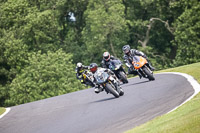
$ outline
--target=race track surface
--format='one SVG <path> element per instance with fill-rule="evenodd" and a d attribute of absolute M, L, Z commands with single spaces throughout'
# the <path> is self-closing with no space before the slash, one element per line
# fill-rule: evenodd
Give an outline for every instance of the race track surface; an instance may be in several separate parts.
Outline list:
<path fill-rule="evenodd" d="M 88 89 L 63 95 L 30 103 L 12 107 L 10 112 L 0 120 L 0 133 L 121 133 L 161 115 L 166 113 L 182 103 L 194 93 L 191 85 L 185 78 L 179 75 L 171 74 L 155 74 L 156 81 L 149 81 L 146 79 L 140 79 L 137 77 L 130 79 L 128 84 L 122 85 L 125 93 L 122 97 L 115 99 L 113 95 L 102 92 L 98 94 L 95 94 L 93 88 Z"/>

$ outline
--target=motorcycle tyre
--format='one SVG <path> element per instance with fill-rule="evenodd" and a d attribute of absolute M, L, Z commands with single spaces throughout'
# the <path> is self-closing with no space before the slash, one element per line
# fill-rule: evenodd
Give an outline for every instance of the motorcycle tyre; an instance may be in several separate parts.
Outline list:
<path fill-rule="evenodd" d="M 95 87 L 95 85 L 92 81 L 91 82 L 88 78 L 86 82 L 88 82 L 88 85 L 92 87 Z"/>
<path fill-rule="evenodd" d="M 148 77 L 147 77 L 150 81 L 155 80 L 155 79 L 152 73 L 150 73 L 150 71 L 145 67 L 144 66 L 143 70 Z"/>
<path fill-rule="evenodd" d="M 128 83 L 128 80 L 124 72 L 120 71 L 119 73 L 122 81 L 124 83 Z"/>
<path fill-rule="evenodd" d="M 124 91 L 122 90 L 121 89 L 119 95 L 122 96 L 124 95 Z"/>
<path fill-rule="evenodd" d="M 108 91 L 109 92 L 115 96 L 116 98 L 120 98 L 118 97 L 120 96 L 118 92 L 114 89 L 113 88 L 108 82 L 105 87 Z"/>

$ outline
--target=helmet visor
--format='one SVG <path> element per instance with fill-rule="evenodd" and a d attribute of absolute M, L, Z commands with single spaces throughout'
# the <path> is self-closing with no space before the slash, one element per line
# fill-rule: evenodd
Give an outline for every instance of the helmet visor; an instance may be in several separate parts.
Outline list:
<path fill-rule="evenodd" d="M 129 49 L 125 49 L 124 52 L 126 54 L 128 54 L 130 50 Z"/>
<path fill-rule="evenodd" d="M 109 54 L 105 56 L 104 54 L 104 60 L 109 61 L 110 59 L 110 54 Z"/>
<path fill-rule="evenodd" d="M 90 71 L 94 73 L 95 71 L 96 73 L 97 67 L 98 66 L 94 66 L 96 67 L 90 68 Z"/>
<path fill-rule="evenodd" d="M 104 56 L 104 59 L 109 59 L 109 56 Z"/>

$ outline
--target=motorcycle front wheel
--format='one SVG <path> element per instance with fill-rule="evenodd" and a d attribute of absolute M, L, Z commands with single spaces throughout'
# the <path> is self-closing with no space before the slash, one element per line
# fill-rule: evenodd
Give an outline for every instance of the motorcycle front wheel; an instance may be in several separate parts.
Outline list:
<path fill-rule="evenodd" d="M 120 71 L 119 73 L 122 81 L 124 83 L 128 83 L 128 80 L 124 72 Z"/>
<path fill-rule="evenodd" d="M 113 88 L 111 84 L 107 83 L 105 87 L 107 90 L 109 92 L 115 96 L 117 98 L 120 96 L 118 92 Z"/>
<path fill-rule="evenodd" d="M 95 87 L 95 85 L 91 80 L 87 79 L 85 81 L 87 85 L 92 86 L 90 87 Z"/>
<path fill-rule="evenodd" d="M 153 73 L 151 73 L 145 66 L 143 69 L 144 73 L 148 76 L 147 77 L 151 82 L 151 80 L 155 80 L 154 75 L 153 77 Z"/>

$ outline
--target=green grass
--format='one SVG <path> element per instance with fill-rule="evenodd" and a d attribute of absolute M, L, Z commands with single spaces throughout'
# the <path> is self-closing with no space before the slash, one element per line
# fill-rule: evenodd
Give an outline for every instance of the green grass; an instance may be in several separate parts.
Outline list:
<path fill-rule="evenodd" d="M 4 113 L 6 110 L 5 108 L 1 107 L 0 108 L 0 115 Z"/>
<path fill-rule="evenodd" d="M 127 133 L 200 133 L 200 93 L 188 102 L 183 105 L 176 110 L 168 114 L 166 114 L 162 116 L 160 116 L 144 124 L 134 128 L 133 129 L 126 132 Z M 194 63 L 196 64 L 192 64 L 179 67 L 175 68 L 168 69 L 160 71 L 158 72 L 179 72 L 186 73 L 192 76 L 200 83 L 200 63 Z"/>

